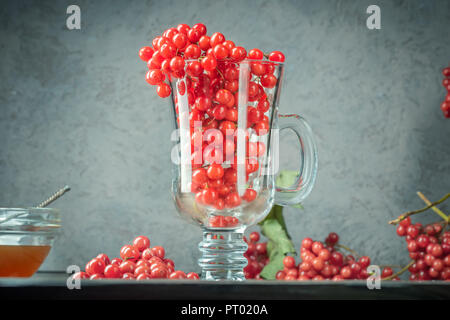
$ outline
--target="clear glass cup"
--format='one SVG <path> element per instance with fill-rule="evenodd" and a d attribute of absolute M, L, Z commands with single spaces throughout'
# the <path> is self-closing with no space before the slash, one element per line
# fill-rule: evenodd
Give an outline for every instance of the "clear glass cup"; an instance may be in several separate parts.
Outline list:
<path fill-rule="evenodd" d="M 0 208 L 0 277 L 31 277 L 41 265 L 47 256 L 55 239 L 59 232 L 61 226 L 61 222 L 59 210 L 48 208 Z"/>
<path fill-rule="evenodd" d="M 198 261 L 202 271 L 202 280 L 245 280 L 243 269 L 248 263 L 244 255 L 247 248 L 243 235 L 246 228 L 262 220 L 269 212 L 274 203 L 281 205 L 298 204 L 309 194 L 313 187 L 317 170 L 317 151 L 312 132 L 306 121 L 298 115 L 279 115 L 278 110 L 284 67 L 282 63 L 255 60 L 231 61 L 220 62 L 213 71 L 202 70 L 197 60 L 187 60 L 185 70 L 171 79 L 173 114 L 175 130 L 171 137 L 175 144 L 172 153 L 173 170 L 172 193 L 177 210 L 181 216 L 201 227 L 203 231 L 203 239 L 198 246 L 203 256 Z M 291 129 L 298 138 L 300 158 L 299 173 L 293 185 L 288 188 L 276 187 L 275 180 L 278 172 L 279 154 L 279 130 Z"/>

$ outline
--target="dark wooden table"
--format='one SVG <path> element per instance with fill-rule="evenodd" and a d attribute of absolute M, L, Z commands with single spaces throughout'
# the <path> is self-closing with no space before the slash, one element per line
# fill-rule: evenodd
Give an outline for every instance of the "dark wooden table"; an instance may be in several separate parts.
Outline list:
<path fill-rule="evenodd" d="M 254 280 L 239 283 L 233 282 L 218 282 L 187 280 L 151 280 L 145 281 L 123 280 L 81 280 L 81 288 L 69 290 L 66 283 L 69 274 L 53 272 L 39 272 L 29 279 L 11 278 L 0 278 L 0 299 L 75 299 L 146 299 L 150 300 L 169 299 L 192 300 L 235 300 L 239 299 L 246 300 L 338 299 L 450 299 L 450 282 L 435 282 L 385 281 L 381 283 L 381 289 L 369 290 L 365 281 L 343 281 L 339 282 L 325 281 L 318 282 L 314 281 L 301 282 L 293 281 L 258 281 Z"/>

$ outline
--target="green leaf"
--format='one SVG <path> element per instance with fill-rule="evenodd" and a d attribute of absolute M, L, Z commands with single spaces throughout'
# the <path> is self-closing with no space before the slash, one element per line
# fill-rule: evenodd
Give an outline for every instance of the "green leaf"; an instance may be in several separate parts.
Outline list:
<path fill-rule="evenodd" d="M 301 203 L 297 203 L 299 204 L 291 205 L 291 207 L 292 207 L 300 209 L 304 209 L 304 208 Z"/>
<path fill-rule="evenodd" d="M 267 237 L 268 239 L 267 249 L 270 262 L 263 269 L 260 274 L 264 279 L 275 279 L 276 273 L 283 268 L 283 260 L 286 254 L 296 254 L 295 248 L 287 231 L 286 225 L 282 213 L 282 206 L 275 205 L 269 214 L 260 224 L 263 235 Z"/>
<path fill-rule="evenodd" d="M 282 170 L 276 179 L 276 186 L 282 188 L 288 188 L 292 186 L 297 180 L 298 176 L 299 173 L 297 171 L 287 170 Z M 304 209 L 302 205 L 300 203 L 296 204 L 290 206 L 292 207 L 302 209 Z"/>
<path fill-rule="evenodd" d="M 276 185 L 279 187 L 284 188 L 288 188 L 290 187 L 297 181 L 298 173 L 297 171 L 286 170 L 282 170 L 276 179 Z"/>
<path fill-rule="evenodd" d="M 268 238 L 267 249 L 270 262 L 263 269 L 260 274 L 264 279 L 275 279 L 276 274 L 278 271 L 283 269 L 283 259 L 288 254 L 296 254 L 295 248 L 291 240 L 283 215 L 283 207 L 278 205 L 274 205 L 267 217 L 261 222 L 259 224 L 261 228 L 262 234 Z M 276 186 L 283 188 L 290 188 L 297 180 L 298 176 L 298 172 L 294 171 L 281 171 L 276 180 Z M 292 205 L 292 207 L 303 209 L 301 204 Z"/>

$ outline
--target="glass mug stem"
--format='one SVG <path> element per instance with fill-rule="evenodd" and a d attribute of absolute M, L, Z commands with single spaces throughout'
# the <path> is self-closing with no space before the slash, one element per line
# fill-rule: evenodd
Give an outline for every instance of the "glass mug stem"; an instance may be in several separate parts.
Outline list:
<path fill-rule="evenodd" d="M 201 276 L 201 280 L 225 280 L 244 281 L 245 277 L 243 269 L 247 264 L 247 259 L 243 256 L 247 248 L 247 244 L 243 239 L 245 227 L 235 229 L 223 229 L 203 228 L 203 239 L 199 244 L 199 249 L 203 255 L 197 262 L 202 269 Z"/>

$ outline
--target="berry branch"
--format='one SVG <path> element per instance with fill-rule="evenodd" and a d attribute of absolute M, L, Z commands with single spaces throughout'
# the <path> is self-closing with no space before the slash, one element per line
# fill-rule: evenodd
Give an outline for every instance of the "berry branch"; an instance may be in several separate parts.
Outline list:
<path fill-rule="evenodd" d="M 404 272 L 407 268 L 410 273 L 409 280 L 450 280 L 450 232 L 446 230 L 448 223 L 448 217 L 442 211 L 434 206 L 444 201 L 448 198 L 450 194 L 448 194 L 438 201 L 432 203 L 422 194 L 418 192 L 419 197 L 429 205 L 425 208 L 403 214 L 398 219 L 391 221 L 394 224 L 398 223 L 396 230 L 398 236 L 404 237 L 407 245 L 409 256 L 413 261 L 399 272 Z M 412 223 L 410 215 L 425 211 L 431 207 L 441 217 L 445 220 L 423 226 L 420 222 Z M 390 274 L 381 277 L 388 278 L 392 275 Z"/>
<path fill-rule="evenodd" d="M 421 209 L 407 212 L 401 215 L 396 219 L 389 221 L 389 224 L 397 224 L 401 222 L 403 220 L 409 217 L 409 216 L 417 214 L 425 211 L 443 202 L 449 198 L 450 197 L 450 193 L 449 193 L 444 196 L 444 197 L 437 201 L 429 204 L 429 205 Z M 449 221 L 449 219 L 446 215 L 445 217 L 445 221 Z"/>
<path fill-rule="evenodd" d="M 432 206 L 431 209 L 439 215 L 442 219 L 448 223 L 449 219 L 447 215 L 438 208 L 434 206 Z M 431 201 L 428 200 L 425 196 L 424 194 L 419 191 L 418 190 L 417 194 L 428 206 L 432 205 Z"/>
<path fill-rule="evenodd" d="M 338 243 L 334 245 L 336 246 L 335 247 L 343 249 L 348 251 L 354 255 L 356 259 L 358 257 L 359 257 L 358 253 L 355 251 L 344 245 Z"/>
<path fill-rule="evenodd" d="M 415 262 L 414 260 L 411 260 L 407 265 L 400 270 L 394 274 L 391 274 L 393 275 L 380 279 L 383 280 L 392 280 L 397 277 L 399 276 L 408 270 Z"/>
<path fill-rule="evenodd" d="M 393 268 L 398 269 L 400 268 L 401 270 L 402 266 L 400 265 L 379 265 L 380 268 Z"/>

